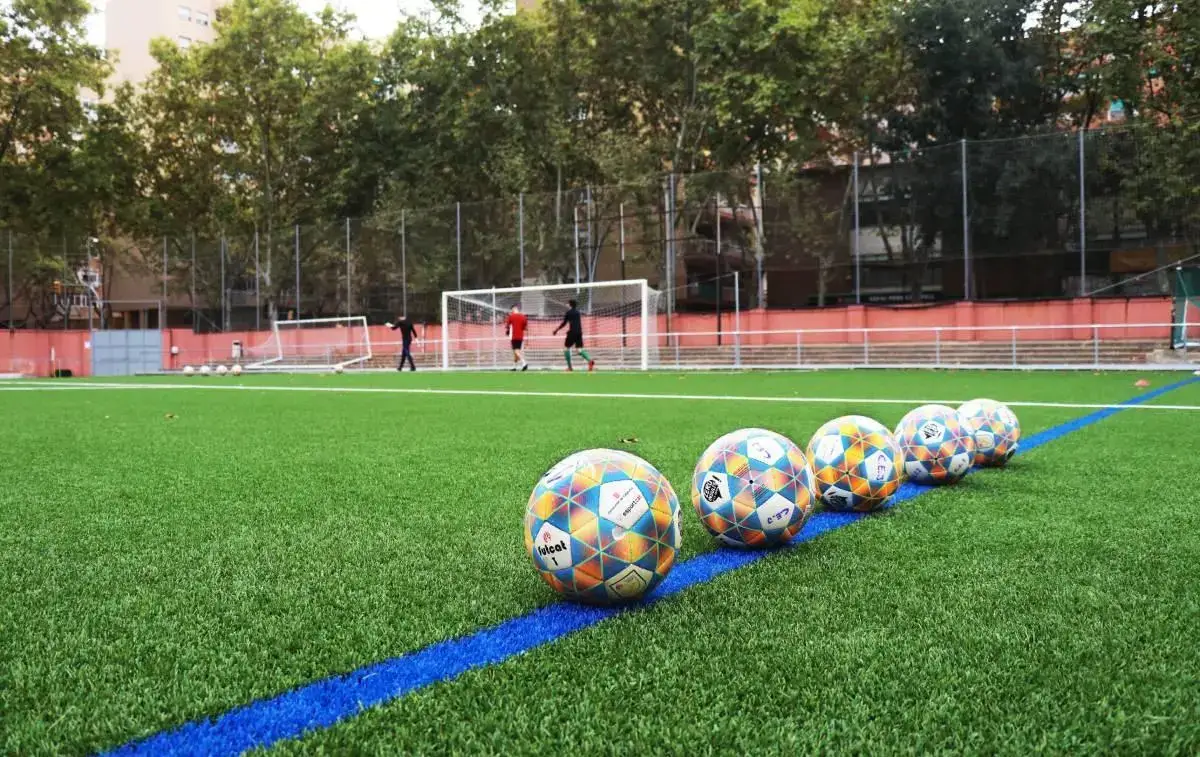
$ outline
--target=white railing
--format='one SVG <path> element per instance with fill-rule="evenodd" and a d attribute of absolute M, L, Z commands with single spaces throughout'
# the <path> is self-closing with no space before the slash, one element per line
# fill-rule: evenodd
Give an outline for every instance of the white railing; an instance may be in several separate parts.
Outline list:
<path fill-rule="evenodd" d="M 698 331 L 659 333 L 649 348 L 651 369 L 677 370 L 860 368 L 959 368 L 1037 370 L 1132 370 L 1136 369 L 1193 370 L 1200 367 L 1200 350 L 1171 349 L 1172 323 L 1083 324 L 1079 325 L 955 326 Z M 449 339 L 448 370 L 508 370 L 511 366 L 511 353 L 507 339 L 479 337 Z M 585 343 L 602 370 L 634 370 L 641 366 L 641 341 L 638 333 L 585 334 Z M 562 335 L 528 335 L 524 347 L 532 369 L 562 369 Z M 417 340 L 411 349 L 418 366 L 435 369 L 444 366 L 441 334 L 430 334 L 434 338 Z M 374 358 L 357 368 L 376 369 L 394 368 L 402 346 L 398 340 L 373 343 Z M 178 365 L 202 363 L 184 351 L 177 358 Z"/>

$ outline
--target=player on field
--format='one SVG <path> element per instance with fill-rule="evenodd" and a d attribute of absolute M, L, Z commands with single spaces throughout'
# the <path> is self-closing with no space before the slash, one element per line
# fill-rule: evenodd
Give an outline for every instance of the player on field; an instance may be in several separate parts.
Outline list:
<path fill-rule="evenodd" d="M 581 317 L 576 300 L 572 299 L 568 302 L 569 308 L 565 314 L 562 323 L 554 330 L 556 336 L 562 328 L 567 327 L 567 332 L 564 347 L 564 354 L 568 371 L 573 370 L 571 359 L 571 348 L 576 349 L 579 355 L 587 361 L 589 371 L 594 370 L 595 361 L 591 359 L 584 347 Z"/>
<path fill-rule="evenodd" d="M 411 353 L 411 345 L 414 340 L 419 338 L 414 324 L 408 319 L 407 315 L 403 315 L 395 324 L 389 322 L 385 324 L 391 331 L 400 330 L 402 339 L 402 352 L 397 370 L 402 371 L 407 360 L 411 371 L 415 371 L 415 365 Z"/>
<path fill-rule="evenodd" d="M 515 371 L 519 368 L 522 372 L 528 369 L 528 365 L 523 356 L 523 342 L 529 319 L 520 310 L 520 304 L 514 304 L 506 320 L 506 334 L 509 338 L 513 354 L 514 367 L 510 370 Z"/>

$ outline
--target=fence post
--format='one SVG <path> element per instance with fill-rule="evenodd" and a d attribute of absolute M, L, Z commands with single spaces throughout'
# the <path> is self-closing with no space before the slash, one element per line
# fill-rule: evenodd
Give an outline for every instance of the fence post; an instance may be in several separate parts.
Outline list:
<path fill-rule="evenodd" d="M 8 253 L 7 276 L 7 293 L 8 309 L 7 316 L 9 331 L 11 332 L 15 330 L 13 322 L 13 296 L 14 290 L 13 275 L 14 255 L 13 238 L 11 228 L 8 231 Z"/>
<path fill-rule="evenodd" d="M 859 173 L 859 151 L 853 151 L 853 188 L 854 196 L 853 203 L 854 225 L 853 245 L 855 301 L 856 305 L 861 304 L 861 261 L 860 238 L 860 196 Z"/>
<path fill-rule="evenodd" d="M 524 224 L 524 218 L 523 205 L 524 193 L 519 193 L 518 212 L 519 258 L 519 277 L 518 286 L 524 286 L 525 277 L 524 273 L 525 255 Z"/>
<path fill-rule="evenodd" d="M 226 314 L 227 310 L 226 296 L 225 275 L 226 238 L 222 233 L 220 244 L 220 297 L 221 319 L 221 329 L 223 333 L 228 330 Z"/>
<path fill-rule="evenodd" d="M 162 285 L 162 300 L 164 304 L 160 308 L 158 329 L 163 329 L 167 326 L 163 321 L 163 315 L 168 297 L 168 238 L 164 235 Z M 88 301 L 89 325 L 89 331 L 91 331 L 91 313 L 92 309 L 91 300 L 89 296 Z M 90 241 L 89 243 L 88 266 L 89 276 L 90 278 Z"/>
<path fill-rule="evenodd" d="M 961 139 L 962 211 L 963 243 L 964 257 L 964 300 L 971 300 L 971 281 L 970 240 L 968 197 L 967 139 Z"/>
<path fill-rule="evenodd" d="M 301 316 L 301 278 L 300 255 L 301 248 L 300 243 L 300 226 L 297 222 L 294 227 L 295 279 L 295 309 L 294 318 L 298 320 Z"/>
<path fill-rule="evenodd" d="M 461 223 L 461 202 L 456 202 L 455 208 L 456 210 L 456 245 L 457 289 L 462 290 L 462 246 Z"/>
<path fill-rule="evenodd" d="M 190 296 L 192 308 L 192 322 L 193 332 L 195 333 L 199 326 L 196 296 L 196 242 L 194 230 L 191 235 L 191 281 Z M 104 322 L 103 307 L 101 310 L 101 326 L 103 329 Z"/>
<path fill-rule="evenodd" d="M 864 365 L 869 365 L 869 329 L 865 328 L 863 330 L 863 361 Z"/>
<path fill-rule="evenodd" d="M 1084 136 L 1086 129 L 1086 125 L 1078 131 L 1079 194 L 1079 230 L 1080 264 L 1079 296 L 1084 298 L 1086 291 L 1086 201 L 1085 178 L 1085 143 Z"/>
<path fill-rule="evenodd" d="M 256 222 L 255 227 L 254 245 L 255 263 L 255 300 L 256 306 L 255 329 L 256 331 L 261 329 L 261 298 L 260 281 L 261 277 L 260 272 L 260 241 L 259 232 Z"/>
<path fill-rule="evenodd" d="M 579 231 L 579 210 L 578 203 L 573 203 L 573 245 L 574 251 L 575 283 L 578 288 L 581 280 L 580 246 Z"/>
<path fill-rule="evenodd" d="M 941 368 L 941 333 L 942 329 L 939 327 L 935 329 L 935 367 Z"/>
<path fill-rule="evenodd" d="M 1093 366 L 1098 369 L 1100 364 L 1099 326 L 1093 325 Z"/>
<path fill-rule="evenodd" d="M 1017 330 L 1015 326 L 1011 330 L 1011 353 L 1012 367 L 1016 368 L 1018 364 L 1017 347 Z"/>
<path fill-rule="evenodd" d="M 734 335 L 735 341 L 734 345 L 735 367 L 741 369 L 740 350 L 740 339 L 741 335 L 740 326 L 740 278 L 739 273 L 736 269 L 733 273 L 734 279 L 734 288 L 735 310 Z"/>
<path fill-rule="evenodd" d="M 62 278 L 64 282 L 68 282 L 67 278 L 70 272 L 70 267 L 68 259 L 67 243 L 65 231 L 62 236 L 62 247 L 63 265 Z M 69 327 L 69 320 L 71 307 L 70 295 L 66 294 L 65 283 L 64 283 L 63 295 L 66 299 L 66 305 L 64 309 L 63 320 L 63 330 L 66 331 Z"/>
<path fill-rule="evenodd" d="M 756 252 L 756 276 L 758 296 L 757 301 L 758 310 L 767 308 L 765 280 L 763 269 L 763 255 L 757 252 L 764 249 L 765 243 L 763 236 L 763 213 L 765 205 L 765 185 L 762 173 L 761 164 L 755 163 L 755 169 L 757 190 L 758 194 L 757 231 L 759 241 Z"/>
<path fill-rule="evenodd" d="M 802 367 L 802 330 L 797 330 L 796 335 L 796 363 L 797 367 Z"/>
<path fill-rule="evenodd" d="M 406 215 L 404 209 L 401 212 L 401 224 L 400 228 L 401 244 L 402 291 L 402 310 L 404 315 L 407 315 L 407 287 L 406 264 Z"/>
<path fill-rule="evenodd" d="M 352 277 L 351 244 L 350 238 L 351 232 L 351 222 L 349 217 L 345 218 L 345 226 L 346 256 L 347 282 L 347 317 L 353 317 L 352 290 Z"/>

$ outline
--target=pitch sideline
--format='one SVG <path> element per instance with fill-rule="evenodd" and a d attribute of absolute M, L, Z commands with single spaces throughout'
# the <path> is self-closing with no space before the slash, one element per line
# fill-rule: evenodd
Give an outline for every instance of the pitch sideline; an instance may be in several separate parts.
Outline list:
<path fill-rule="evenodd" d="M 17 381 L 7 385 L 0 385 L 0 392 L 36 391 L 163 390 L 299 392 L 350 394 L 381 394 L 528 398 L 656 400 L 722 402 L 747 402 L 815 404 L 907 405 L 939 404 L 958 406 L 967 399 L 915 399 L 828 397 L 626 393 L 583 392 L 385 387 L 334 387 L 233 384 L 226 379 L 202 379 L 192 383 L 145 383 L 79 382 L 68 384 L 55 384 L 39 381 Z M 1001 400 L 1011 407 L 1092 410 L 1127 409 L 1169 411 L 1200 411 L 1200 405 L 1151 405 L 1143 404 L 1153 391 L 1123 403 L 1078 403 Z M 1168 386 L 1177 387 L 1192 382 L 1191 378 Z"/>

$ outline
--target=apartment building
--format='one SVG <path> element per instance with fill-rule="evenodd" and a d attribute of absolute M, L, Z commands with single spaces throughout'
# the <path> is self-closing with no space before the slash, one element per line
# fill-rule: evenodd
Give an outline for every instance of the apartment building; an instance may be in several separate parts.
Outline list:
<path fill-rule="evenodd" d="M 203 42 L 211 42 L 215 36 L 213 25 L 217 9 L 223 0 L 109 0 L 105 13 L 106 49 L 117 52 L 113 78 L 114 83 L 129 82 L 136 84 L 145 80 L 154 69 L 155 62 L 150 53 L 150 44 L 153 39 L 162 37 L 175 40 L 181 47 Z"/>

